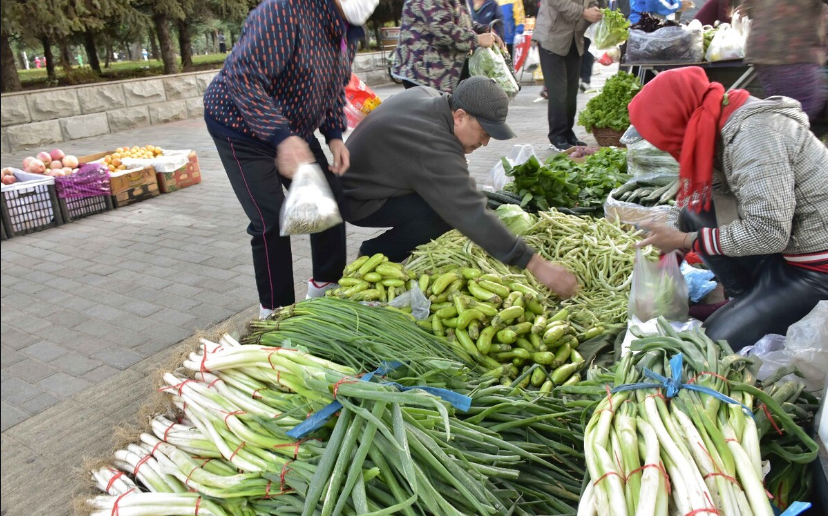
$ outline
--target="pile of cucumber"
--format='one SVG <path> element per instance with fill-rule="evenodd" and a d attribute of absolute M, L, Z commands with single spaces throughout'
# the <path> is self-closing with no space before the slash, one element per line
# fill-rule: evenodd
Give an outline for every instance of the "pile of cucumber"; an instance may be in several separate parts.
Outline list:
<path fill-rule="evenodd" d="M 679 188 L 679 183 L 678 179 L 672 181 L 666 184 L 661 181 L 656 181 L 650 182 L 645 180 L 637 179 L 625 184 L 613 191 L 611 195 L 614 200 L 632 203 L 647 207 L 675 204 L 675 197 Z"/>
<path fill-rule="evenodd" d="M 338 280 L 339 288 L 327 291 L 325 296 L 358 301 L 376 301 L 384 303 L 392 301 L 396 296 L 408 290 L 409 275 L 401 264 L 392 262 L 383 254 L 378 253 L 372 256 L 362 256 L 347 266 L 343 272 L 343 277 Z"/>

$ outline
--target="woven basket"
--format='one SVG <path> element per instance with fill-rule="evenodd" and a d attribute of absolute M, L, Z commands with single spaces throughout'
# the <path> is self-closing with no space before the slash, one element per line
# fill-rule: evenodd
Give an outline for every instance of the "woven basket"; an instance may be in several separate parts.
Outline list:
<path fill-rule="evenodd" d="M 617 147 L 626 147 L 620 141 L 621 137 L 624 135 L 625 131 L 619 131 L 609 128 L 597 128 L 593 128 L 592 133 L 596 140 L 599 146 L 604 147 L 614 146 Z"/>

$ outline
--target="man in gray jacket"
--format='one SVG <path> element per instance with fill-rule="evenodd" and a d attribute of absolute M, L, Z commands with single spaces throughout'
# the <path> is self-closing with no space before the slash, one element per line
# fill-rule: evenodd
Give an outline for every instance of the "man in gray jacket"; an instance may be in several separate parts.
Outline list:
<path fill-rule="evenodd" d="M 505 122 L 509 100 L 505 93 L 492 79 L 476 76 L 461 82 L 452 94 L 442 95 L 432 88 L 416 87 L 396 95 L 376 108 L 355 130 L 346 143 L 350 153 L 351 167 L 341 180 L 348 205 L 347 222 L 360 227 L 392 228 L 379 236 L 363 242 L 359 251 L 363 256 L 382 252 L 393 261 L 403 261 L 415 248 L 455 228 L 497 259 L 507 264 L 527 269 L 541 282 L 562 298 L 570 297 L 577 289 L 577 280 L 572 273 L 543 259 L 520 238 L 510 232 L 495 215 L 487 211 L 485 197 L 477 189 L 469 173 L 465 155 L 488 143 L 491 138 L 506 140 L 516 136 Z"/>
<path fill-rule="evenodd" d="M 541 66 L 548 95 L 548 106 L 549 142 L 559 150 L 565 150 L 573 146 L 586 144 L 577 139 L 573 131 L 577 106 L 581 59 L 584 52 L 584 34 L 588 26 L 603 17 L 597 0 L 541 0 L 533 39 L 539 43 Z"/>

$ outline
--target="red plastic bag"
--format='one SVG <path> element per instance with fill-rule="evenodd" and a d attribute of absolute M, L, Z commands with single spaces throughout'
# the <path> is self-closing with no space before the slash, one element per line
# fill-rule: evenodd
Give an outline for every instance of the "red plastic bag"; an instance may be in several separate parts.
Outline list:
<path fill-rule="evenodd" d="M 350 82 L 345 87 L 346 102 L 345 111 L 348 122 L 348 127 L 352 129 L 356 127 L 366 115 L 382 102 L 379 98 L 356 74 L 352 74 Z"/>

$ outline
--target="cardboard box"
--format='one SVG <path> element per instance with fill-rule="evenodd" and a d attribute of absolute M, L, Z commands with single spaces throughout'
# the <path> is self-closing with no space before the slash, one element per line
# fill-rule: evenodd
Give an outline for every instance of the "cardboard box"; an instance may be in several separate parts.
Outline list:
<path fill-rule="evenodd" d="M 196 153 L 193 150 L 188 157 L 188 163 L 184 166 L 172 172 L 156 172 L 156 176 L 160 193 L 168 193 L 200 183 L 201 179 L 200 167 Z"/>
<path fill-rule="evenodd" d="M 160 194 L 157 183 L 154 181 L 150 184 L 144 184 L 126 190 L 112 196 L 112 201 L 115 206 L 119 208 L 158 196 Z"/>
<path fill-rule="evenodd" d="M 158 184 L 155 171 L 150 165 L 139 169 L 116 172 L 110 174 L 111 191 L 113 196 L 117 196 L 122 193 L 139 188 L 143 186 L 154 186 L 157 190 Z"/>

